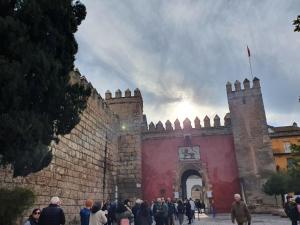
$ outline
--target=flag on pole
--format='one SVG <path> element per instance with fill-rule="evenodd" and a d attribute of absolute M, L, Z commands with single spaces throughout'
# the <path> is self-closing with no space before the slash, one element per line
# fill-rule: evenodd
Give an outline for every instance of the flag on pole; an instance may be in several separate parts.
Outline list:
<path fill-rule="evenodd" d="M 247 49 L 248 57 L 250 57 L 250 50 L 247 45 Z"/>

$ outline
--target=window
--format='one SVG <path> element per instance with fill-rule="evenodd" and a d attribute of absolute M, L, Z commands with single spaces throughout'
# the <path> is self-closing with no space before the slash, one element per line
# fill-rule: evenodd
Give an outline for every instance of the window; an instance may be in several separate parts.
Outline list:
<path fill-rule="evenodd" d="M 291 147 L 290 149 L 291 145 L 289 142 L 285 142 L 284 145 L 284 153 L 291 153 Z"/>

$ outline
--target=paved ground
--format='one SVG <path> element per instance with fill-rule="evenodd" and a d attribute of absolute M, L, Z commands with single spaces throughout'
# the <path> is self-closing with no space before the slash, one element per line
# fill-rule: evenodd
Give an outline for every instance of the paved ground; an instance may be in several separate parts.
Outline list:
<path fill-rule="evenodd" d="M 291 224 L 290 220 L 286 218 L 282 218 L 278 216 L 274 216 L 265 214 L 260 214 L 258 215 L 252 215 L 252 223 L 250 224 L 257 225 L 291 225 Z M 214 218 L 213 218 L 209 215 L 201 215 L 200 218 L 196 218 L 194 222 L 193 221 L 193 225 L 232 225 L 231 219 L 229 214 L 219 214 Z M 184 225 L 188 224 L 185 220 Z"/>

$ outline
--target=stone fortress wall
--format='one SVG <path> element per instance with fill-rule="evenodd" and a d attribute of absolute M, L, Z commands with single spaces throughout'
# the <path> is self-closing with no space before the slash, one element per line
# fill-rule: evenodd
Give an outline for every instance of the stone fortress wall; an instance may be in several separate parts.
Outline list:
<path fill-rule="evenodd" d="M 31 188 L 37 196 L 34 207 L 43 208 L 49 204 L 51 196 L 59 196 L 62 201 L 62 207 L 66 215 L 67 224 L 80 224 L 79 212 L 88 197 L 97 200 L 110 199 L 114 198 L 115 187 L 117 184 L 117 171 L 119 160 L 118 150 L 119 142 L 119 121 L 118 117 L 109 107 L 95 89 L 92 89 L 92 94 L 88 100 L 87 107 L 81 115 L 81 120 L 69 134 L 59 137 L 59 144 L 52 144 L 53 159 L 50 165 L 43 170 L 25 177 L 12 178 L 12 172 L 7 168 L 0 169 L 0 187 L 12 188 L 16 186 Z M 72 76 L 79 78 L 80 74 L 77 72 L 73 72 Z M 81 82 L 88 83 L 83 76 L 80 76 Z"/>
<path fill-rule="evenodd" d="M 189 119 L 185 120 L 181 129 L 180 121 L 176 120 L 173 127 L 170 121 L 166 122 L 165 127 L 160 121 L 155 125 L 151 122 L 148 127 L 146 117 L 143 113 L 143 100 L 140 92 L 137 88 L 132 95 L 130 90 L 126 90 L 123 97 L 121 91 L 117 89 L 114 98 L 109 90 L 105 94 L 105 101 L 92 87 L 92 93 L 88 101 L 87 107 L 81 115 L 81 120 L 69 134 L 61 137 L 58 144 L 52 144 L 53 152 L 53 159 L 50 165 L 42 171 L 23 178 L 19 177 L 13 178 L 9 168 L 0 168 L 0 187 L 6 187 L 11 188 L 15 186 L 27 187 L 33 190 L 37 196 L 35 207 L 45 207 L 49 202 L 51 196 L 59 196 L 62 200 L 62 206 L 66 214 L 67 224 L 79 224 L 79 211 L 88 197 L 96 200 L 113 199 L 118 195 L 120 199 L 142 197 L 142 179 L 146 178 L 142 172 L 143 164 L 142 158 L 145 145 L 154 146 L 156 138 L 166 140 L 171 137 L 183 137 L 187 133 L 202 143 L 208 137 L 215 138 L 220 148 L 225 141 L 228 148 L 228 155 L 230 149 L 235 149 L 235 156 L 231 157 L 232 163 L 237 158 L 239 175 L 243 185 L 242 188 L 248 200 L 255 201 L 263 199 L 260 187 L 266 176 L 273 168 L 274 163 L 272 156 L 270 141 L 267 132 L 267 128 L 259 81 L 256 77 L 253 82 L 253 88 L 248 80 L 243 81 L 245 89 L 241 89 L 239 81 L 235 83 L 235 91 L 229 82 L 226 86 L 230 113 L 226 114 L 223 127 L 217 114 L 214 118 L 213 126 L 208 117 L 204 117 L 204 126 L 201 126 L 199 118 L 195 119 L 193 128 Z M 87 85 L 91 85 L 76 71 L 71 73 L 75 80 L 80 80 Z M 207 148 L 214 148 L 207 141 Z M 213 185 L 214 181 L 212 173 L 210 181 Z M 174 149 L 179 145 L 174 143 Z M 233 171 L 238 168 L 228 168 Z M 206 162 L 202 166 L 207 167 Z M 209 171 L 203 170 L 209 175 Z"/>
<path fill-rule="evenodd" d="M 241 87 L 241 82 L 237 80 L 234 84 L 234 90 L 232 90 L 232 85 L 229 81 L 226 86 L 229 107 L 231 118 L 232 129 L 234 140 L 235 149 L 242 192 L 248 203 L 253 204 L 271 204 L 275 201 L 262 192 L 262 187 L 266 180 L 275 170 L 275 165 L 271 145 L 271 141 L 268 132 L 268 128 L 259 79 L 255 77 L 251 86 L 250 80 L 246 79 L 243 82 L 243 90 Z"/>

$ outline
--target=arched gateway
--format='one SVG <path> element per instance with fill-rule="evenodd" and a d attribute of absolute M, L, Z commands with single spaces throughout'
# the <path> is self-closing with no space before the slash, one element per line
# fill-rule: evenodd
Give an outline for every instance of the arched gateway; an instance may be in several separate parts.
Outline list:
<path fill-rule="evenodd" d="M 193 187 L 194 189 L 194 191 L 198 191 L 199 193 L 202 191 L 203 187 L 203 181 L 199 172 L 195 170 L 186 170 L 181 176 L 181 197 L 182 199 L 191 198 L 189 197 L 193 198 L 192 193 Z M 198 199 L 203 198 L 202 193 L 200 196 L 200 193 L 198 198 Z M 187 181 L 190 180 L 190 182 Z"/>

